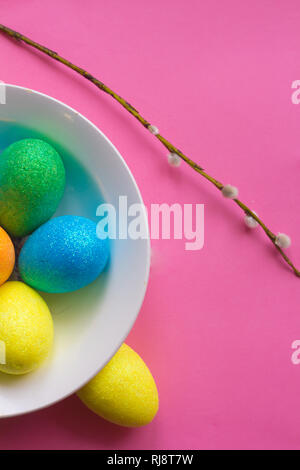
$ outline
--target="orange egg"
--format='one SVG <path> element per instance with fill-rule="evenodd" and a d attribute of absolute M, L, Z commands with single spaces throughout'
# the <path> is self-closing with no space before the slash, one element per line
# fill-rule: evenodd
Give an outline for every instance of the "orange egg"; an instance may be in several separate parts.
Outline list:
<path fill-rule="evenodd" d="M 2 285 L 10 276 L 13 270 L 15 262 L 15 252 L 13 244 L 8 234 L 0 227 L 0 285 Z"/>

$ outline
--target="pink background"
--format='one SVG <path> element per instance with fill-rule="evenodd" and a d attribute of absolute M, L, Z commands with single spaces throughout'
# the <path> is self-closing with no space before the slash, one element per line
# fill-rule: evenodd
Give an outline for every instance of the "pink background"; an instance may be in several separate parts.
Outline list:
<path fill-rule="evenodd" d="M 242 214 L 234 204 L 223 199 L 213 187 L 184 165 L 175 170 L 168 165 L 164 148 L 110 98 L 64 67 L 26 47 L 0 36 L 1 80 L 41 91 L 67 103 L 89 118 L 106 134 L 121 152 L 137 180 L 146 203 L 205 203 L 205 247 L 199 252 L 185 252 L 184 241 L 152 241 L 153 255 L 149 287 L 140 315 L 127 342 L 141 354 L 156 378 L 160 394 L 160 411 L 153 423 L 142 429 L 128 430 L 109 424 L 87 410 L 75 396 L 45 410 L 26 416 L 0 421 L 0 448 L 5 449 L 191 449 L 300 448 L 300 366 L 293 365 L 291 343 L 300 338 L 300 282 L 286 266 L 260 230 L 249 233 L 243 223 Z M 291 103 L 291 83 L 299 78 L 300 6 L 298 1 L 180 0 L 85 0 L 19 1 L 2 0 L 1 5 L 1 22 L 28 35 L 85 68 L 112 87 L 134 105 L 174 143 L 223 182 L 238 185 L 241 198 L 254 209 L 275 232 L 282 231 L 292 236 L 291 258 L 300 266 L 299 208 L 300 204 L 300 107 Z"/>

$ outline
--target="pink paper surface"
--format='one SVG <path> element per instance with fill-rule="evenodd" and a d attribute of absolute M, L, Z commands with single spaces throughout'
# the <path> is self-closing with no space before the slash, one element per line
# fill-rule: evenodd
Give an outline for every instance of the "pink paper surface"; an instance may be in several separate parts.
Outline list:
<path fill-rule="evenodd" d="M 1 80 L 44 92 L 74 107 L 98 126 L 118 148 L 134 174 L 146 203 L 205 203 L 205 246 L 200 252 L 185 251 L 183 241 L 154 240 L 150 282 L 140 315 L 127 341 L 143 358 L 156 378 L 160 395 L 160 410 L 153 423 L 142 429 L 123 429 L 104 421 L 85 408 L 76 396 L 34 414 L 0 421 L 0 449 L 300 449 L 299 424 L 300 365 L 292 364 L 292 343 L 300 338 L 300 282 L 282 261 L 261 230 L 250 231 L 244 226 L 242 213 L 236 205 L 222 198 L 216 189 L 183 164 L 179 169 L 168 166 L 165 149 L 115 102 L 80 77 L 43 55 L 0 35 Z M 300 106 L 292 103 L 292 82 L 299 79 L 300 5 L 296 0 L 266 1 L 132 0 L 86 1 L 57 0 L 45 1 L 1 1 L 1 22 L 31 37 L 85 68 L 116 90 L 130 102 L 169 139 L 222 182 L 238 186 L 242 200 L 257 212 L 274 232 L 281 231 L 290 235 L 293 242 L 288 254 L 300 267 L 300 188 Z"/>

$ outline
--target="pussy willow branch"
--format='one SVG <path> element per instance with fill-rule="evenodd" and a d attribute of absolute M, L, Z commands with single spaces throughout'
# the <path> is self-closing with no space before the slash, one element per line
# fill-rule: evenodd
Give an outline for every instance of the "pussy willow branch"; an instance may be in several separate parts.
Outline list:
<path fill-rule="evenodd" d="M 151 125 L 133 106 L 107 86 L 88 72 L 65 59 L 55 52 L 35 42 L 29 38 L 3 25 L 0 25 L 0 31 L 20 41 L 22 41 L 32 47 L 44 53 L 78 73 L 91 82 L 100 89 L 111 96 L 141 123 L 147 130 Z M 172 153 L 175 153 L 191 167 L 195 171 L 200 174 L 214 185 L 220 192 L 223 188 L 223 184 L 205 172 L 203 168 L 184 154 L 159 133 L 154 136 Z M 234 199 L 234 202 L 242 209 L 245 214 L 250 216 L 256 220 L 285 261 L 293 270 L 296 275 L 300 278 L 300 271 L 298 271 L 286 254 L 279 246 L 275 244 L 276 236 L 250 208 L 246 206 L 243 202 L 238 199 Z"/>

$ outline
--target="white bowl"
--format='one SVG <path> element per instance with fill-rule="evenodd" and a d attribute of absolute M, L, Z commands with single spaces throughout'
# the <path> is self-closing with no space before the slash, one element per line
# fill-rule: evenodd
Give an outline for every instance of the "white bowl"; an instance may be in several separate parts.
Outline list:
<path fill-rule="evenodd" d="M 68 396 L 80 388 L 94 376 L 111 358 L 128 335 L 139 312 L 145 293 L 148 281 L 150 261 L 150 246 L 149 239 L 137 240 L 117 240 L 111 241 L 111 257 L 109 266 L 99 279 L 89 286 L 76 292 L 68 294 L 42 294 L 48 304 L 53 315 L 55 331 L 55 342 L 53 354 L 41 368 L 30 374 L 15 377 L 0 373 L 0 417 L 7 417 L 27 413 L 50 405 Z M 134 178 L 120 154 L 102 132 L 83 116 L 68 106 L 48 96 L 32 90 L 12 85 L 6 85 L 6 104 L 0 104 L 0 151 L 12 142 L 21 138 L 42 136 L 49 142 L 53 143 L 64 159 L 67 173 L 67 184 L 64 198 L 56 215 L 69 214 L 82 215 L 96 220 L 96 206 L 104 201 L 113 204 L 117 210 L 119 195 L 127 195 L 128 205 L 143 202 Z M 144 211 L 145 225 L 148 229 L 146 213 Z"/>

